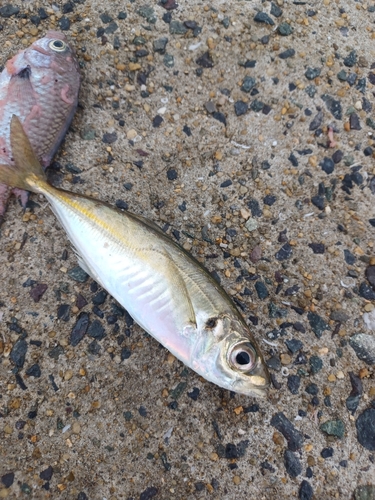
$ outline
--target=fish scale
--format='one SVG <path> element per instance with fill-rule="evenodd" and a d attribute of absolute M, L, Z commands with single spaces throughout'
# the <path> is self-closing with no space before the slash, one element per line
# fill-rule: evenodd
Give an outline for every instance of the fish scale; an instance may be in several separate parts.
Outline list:
<path fill-rule="evenodd" d="M 249 328 L 229 297 L 208 272 L 191 256 L 150 221 L 138 215 L 118 210 L 89 197 L 55 188 L 49 184 L 18 119 L 14 117 L 11 124 L 11 139 L 15 168 L 4 166 L 0 168 L 0 181 L 44 195 L 66 232 L 78 256 L 79 264 L 118 301 L 144 330 L 154 337 L 178 358 L 206 379 L 224 388 L 248 395 L 264 396 L 269 385 L 270 377 L 261 353 Z"/>

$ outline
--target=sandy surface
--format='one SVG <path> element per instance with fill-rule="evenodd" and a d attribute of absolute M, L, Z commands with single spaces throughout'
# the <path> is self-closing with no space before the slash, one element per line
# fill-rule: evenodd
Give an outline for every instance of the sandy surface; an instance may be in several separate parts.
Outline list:
<path fill-rule="evenodd" d="M 11 202 L 0 235 L 0 498 L 119 499 L 261 499 L 314 498 L 374 499 L 375 483 L 375 418 L 371 409 L 375 396 L 374 366 L 359 359 L 348 343 L 353 334 L 375 335 L 373 292 L 364 272 L 375 263 L 374 234 L 375 166 L 372 154 L 373 128 L 375 41 L 375 2 L 345 1 L 275 2 L 270 15 L 271 3 L 242 1 L 183 2 L 173 11 L 156 4 L 148 11 L 142 1 L 131 2 L 86 0 L 69 5 L 44 1 L 14 2 L 24 16 L 0 17 L 1 63 L 50 28 L 71 27 L 66 32 L 75 47 L 82 66 L 81 104 L 49 175 L 61 187 L 89 194 L 113 204 L 120 199 L 133 211 L 151 218 L 220 277 L 223 287 L 238 300 L 273 370 L 275 385 L 265 401 L 232 394 L 213 386 L 182 365 L 119 310 L 110 296 L 94 308 L 101 298 L 91 278 L 82 283 L 71 277 L 77 259 L 45 200 L 32 195 L 33 209 L 24 214 L 15 198 Z M 79 315 L 86 313 L 95 328 L 77 346 L 71 346 L 70 335 Z M 300 438 L 294 447 L 273 424 L 281 412 L 291 421 Z M 352 390 L 349 372 L 357 385 L 357 408 L 352 415 L 345 402 Z M 341 437 L 330 436 L 319 427 L 327 421 L 340 421 Z M 359 442 L 356 421 L 366 410 L 368 435 Z M 14 348 L 21 340 L 28 350 L 15 367 Z M 39 283 L 48 287 L 37 303 L 30 293 Z M 155 51 L 154 41 L 168 37 L 164 55 Z M 254 20 L 257 11 L 267 13 L 274 26 Z M 48 17 L 35 26 L 37 8 L 43 7 Z M 293 354 L 284 342 L 293 339 L 302 342 Z M 334 143 L 329 148 L 328 126 L 333 128 Z M 168 24 L 165 14 L 182 24 Z"/>

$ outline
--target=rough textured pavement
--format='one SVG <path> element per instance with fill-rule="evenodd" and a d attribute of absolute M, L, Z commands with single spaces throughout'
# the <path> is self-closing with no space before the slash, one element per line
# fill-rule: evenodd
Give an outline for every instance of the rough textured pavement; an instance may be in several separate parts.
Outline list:
<path fill-rule="evenodd" d="M 0 64 L 51 28 L 64 30 L 78 51 L 83 77 L 79 110 L 48 175 L 55 185 L 88 194 L 151 218 L 212 271 L 242 310 L 262 348 L 274 378 L 268 401 L 231 394 L 201 379 L 145 334 L 120 307 L 77 267 L 75 255 L 44 199 L 33 196 L 25 214 L 15 199 L 10 203 L 0 238 L 0 498 L 71 499 L 288 499 L 375 499 L 375 208 L 374 117 L 375 103 L 375 5 L 373 1 L 235 1 L 145 2 L 79 0 L 63 3 L 40 0 L 0 4 Z"/>

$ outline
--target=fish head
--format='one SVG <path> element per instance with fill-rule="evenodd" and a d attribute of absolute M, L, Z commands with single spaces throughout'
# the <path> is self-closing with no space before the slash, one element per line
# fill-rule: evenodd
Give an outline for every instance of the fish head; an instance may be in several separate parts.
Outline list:
<path fill-rule="evenodd" d="M 30 67 L 39 68 L 51 68 L 59 73 L 70 71 L 77 70 L 79 66 L 73 49 L 69 43 L 66 37 L 63 33 L 56 31 L 48 31 L 45 37 L 39 39 L 32 43 L 30 47 L 25 50 L 25 58 Z"/>
<path fill-rule="evenodd" d="M 212 382 L 228 390 L 249 396 L 266 397 L 268 388 L 270 384 L 270 376 L 262 355 L 247 325 L 241 318 L 233 317 L 229 314 L 207 319 L 202 333 L 199 351 L 194 353 L 195 361 L 194 369 L 198 372 L 198 363 L 202 375 Z"/>

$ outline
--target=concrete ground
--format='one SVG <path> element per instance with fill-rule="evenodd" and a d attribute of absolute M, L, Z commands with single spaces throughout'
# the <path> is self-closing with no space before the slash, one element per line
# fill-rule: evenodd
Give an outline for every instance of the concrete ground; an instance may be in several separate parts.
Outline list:
<path fill-rule="evenodd" d="M 375 383 L 374 366 L 375 166 L 374 161 L 375 5 L 373 1 L 314 0 L 306 1 L 181 1 L 165 0 L 160 2 L 77 0 L 69 2 L 15 1 L 0 6 L 1 64 L 50 29 L 63 29 L 77 50 L 83 77 L 78 111 L 49 175 L 55 185 L 91 195 L 150 218 L 213 271 L 243 312 L 270 365 L 274 383 L 267 400 L 257 400 L 223 391 L 186 368 L 132 321 L 94 282 L 78 271 L 74 252 L 45 200 L 34 195 L 27 213 L 12 199 L 0 235 L 0 498 L 70 499 L 89 500 L 152 499 L 375 499 Z M 71 344 L 72 329 L 87 313 L 91 325 L 78 345 Z M 365 348 L 357 345 L 359 333 L 367 335 Z M 42 284 L 48 286 L 40 297 L 35 288 Z"/>

